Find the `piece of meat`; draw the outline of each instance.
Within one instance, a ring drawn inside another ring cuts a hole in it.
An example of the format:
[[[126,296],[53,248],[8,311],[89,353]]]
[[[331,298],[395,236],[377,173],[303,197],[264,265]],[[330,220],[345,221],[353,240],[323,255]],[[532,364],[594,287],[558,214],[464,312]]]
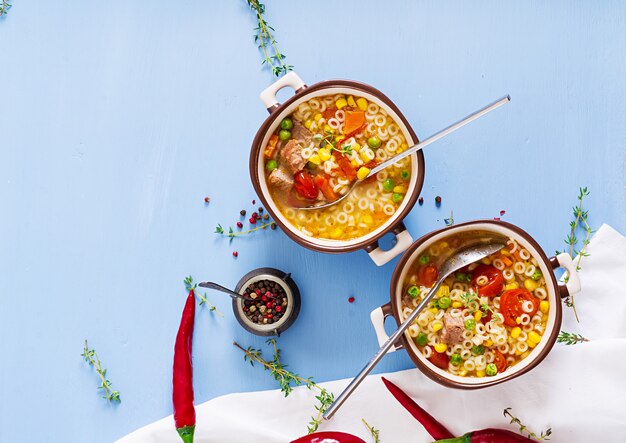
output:
[[[294,119],[293,121],[292,136],[293,139],[300,141],[303,147],[308,147],[310,144],[313,136],[311,132],[299,121]]]
[[[281,150],[279,156],[282,164],[287,170],[293,174],[303,169],[307,162],[301,155],[302,148],[300,144],[295,139],[291,139]]]
[[[453,317],[449,314],[445,314],[443,318],[443,326],[440,337],[442,342],[448,345],[454,345],[463,342],[464,322],[462,317]]]
[[[286,191],[290,190],[294,183],[293,177],[286,172],[280,168],[275,168],[270,174],[268,178],[270,185],[282,190]]]

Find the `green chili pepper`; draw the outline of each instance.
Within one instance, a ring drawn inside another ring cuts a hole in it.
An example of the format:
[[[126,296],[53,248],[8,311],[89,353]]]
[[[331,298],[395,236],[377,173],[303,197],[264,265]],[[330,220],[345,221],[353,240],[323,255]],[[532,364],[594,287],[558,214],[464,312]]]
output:
[[[418,287],[416,286],[411,286],[407,291],[408,294],[413,298],[417,298],[420,292]]]
[[[532,280],[537,281],[542,277],[542,274],[540,270],[538,269],[536,269],[532,275],[532,277],[531,275]]]

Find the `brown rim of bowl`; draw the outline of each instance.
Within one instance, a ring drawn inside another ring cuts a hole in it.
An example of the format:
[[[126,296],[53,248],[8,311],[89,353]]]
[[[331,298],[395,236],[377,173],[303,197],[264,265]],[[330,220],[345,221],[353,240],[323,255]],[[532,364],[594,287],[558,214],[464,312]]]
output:
[[[329,253],[343,253],[363,249],[372,250],[377,247],[377,242],[381,237],[390,232],[398,233],[405,230],[403,221],[416,203],[423,186],[424,176],[424,156],[422,151],[414,154],[417,160],[418,174],[415,186],[403,211],[396,217],[396,221],[386,229],[372,238],[347,246],[339,242],[336,246],[329,246],[321,245],[307,238],[298,236],[278,218],[268,204],[268,198],[262,192],[260,185],[260,178],[258,174],[258,160],[263,151],[261,143],[271,125],[275,120],[281,110],[311,93],[323,89],[335,87],[343,87],[365,92],[374,96],[391,108],[405,125],[413,140],[420,141],[407,120],[395,104],[385,95],[374,87],[360,82],[349,80],[326,80],[310,86],[301,88],[290,98],[276,107],[269,109],[270,115],[263,123],[256,134],[251,149],[249,167],[251,179],[256,193],[274,221],[293,241],[313,250]]]
[[[391,311],[397,325],[399,326],[399,313],[395,293],[401,273],[408,264],[410,256],[427,240],[443,232],[459,227],[481,224],[487,224],[499,226],[510,229],[521,236],[537,250],[539,254],[537,258],[543,261],[550,271],[550,279],[555,289],[556,300],[559,301],[562,296],[563,292],[555,277],[554,272],[556,262],[549,259],[536,241],[526,232],[517,226],[507,222],[486,219],[466,222],[446,227],[429,233],[421,237],[410,246],[401,257],[393,272],[390,287],[390,297]],[[434,381],[448,387],[463,389],[476,389],[483,388],[504,382],[524,374],[537,366],[548,354],[556,342],[562,320],[562,308],[561,303],[555,303],[555,314],[554,327],[551,334],[547,339],[547,344],[536,356],[532,357],[532,361],[524,369],[511,373],[510,375],[494,381],[486,381],[480,384],[468,384],[454,381],[440,375],[424,364],[412,350],[405,333],[401,338],[403,347],[415,365],[427,376]]]

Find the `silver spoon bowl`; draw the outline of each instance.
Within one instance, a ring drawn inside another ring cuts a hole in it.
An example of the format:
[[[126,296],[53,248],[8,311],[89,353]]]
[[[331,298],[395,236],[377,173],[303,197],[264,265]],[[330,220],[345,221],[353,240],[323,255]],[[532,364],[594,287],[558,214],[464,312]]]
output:
[[[505,245],[501,243],[491,243],[469,247],[454,254],[445,261],[439,270],[439,279],[424,298],[398,328],[381,347],[378,351],[354,379],[349,384],[328,409],[323,413],[323,418],[327,420],[331,418],[343,404],[352,393],[406,330],[415,320],[420,313],[434,297],[443,281],[453,273],[470,264],[480,260],[502,249]]]
[[[360,180],[356,179],[346,193],[336,200],[329,202],[323,202],[315,203],[309,206],[297,207],[297,209],[304,210],[321,209],[329,207],[337,204],[349,196],[355,187],[365,180],[373,176],[382,170],[399,161],[417,152],[432,143],[444,137],[465,125],[475,120],[506,103],[510,102],[510,96],[506,95],[498,100],[471,114],[459,121],[438,132],[425,140],[411,147],[371,169],[367,176]]]

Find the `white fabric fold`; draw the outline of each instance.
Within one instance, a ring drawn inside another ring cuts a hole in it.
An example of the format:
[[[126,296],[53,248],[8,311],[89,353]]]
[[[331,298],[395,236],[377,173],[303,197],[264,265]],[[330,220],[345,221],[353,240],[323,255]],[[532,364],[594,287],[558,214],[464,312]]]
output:
[[[503,416],[504,407],[513,407],[512,412],[536,433],[552,427],[551,442],[626,441],[626,284],[626,239],[607,225],[603,225],[594,236],[588,247],[589,257],[583,257],[580,273],[583,291],[574,298],[581,321],[577,324],[570,309],[564,306],[563,330],[581,333],[592,341],[571,346],[557,344],[543,362],[530,372],[511,381],[489,388],[472,391],[463,391],[443,387],[430,380],[416,369],[384,374],[457,436],[468,431],[488,427],[518,429]],[[310,416],[314,414],[315,394],[305,388],[297,388],[286,399],[279,390],[226,395],[197,406],[197,427],[195,441],[199,443],[231,443],[248,442],[285,443],[305,433]],[[368,377],[331,421],[323,424],[320,430],[339,430],[357,435],[368,442],[372,440],[360,419],[365,419],[379,430],[382,443],[429,442],[433,440],[388,392],[380,380],[381,374]],[[119,439],[120,443],[176,443],[180,440],[174,428],[173,417],[169,416]],[[320,384],[337,395],[350,380],[342,380]]]

